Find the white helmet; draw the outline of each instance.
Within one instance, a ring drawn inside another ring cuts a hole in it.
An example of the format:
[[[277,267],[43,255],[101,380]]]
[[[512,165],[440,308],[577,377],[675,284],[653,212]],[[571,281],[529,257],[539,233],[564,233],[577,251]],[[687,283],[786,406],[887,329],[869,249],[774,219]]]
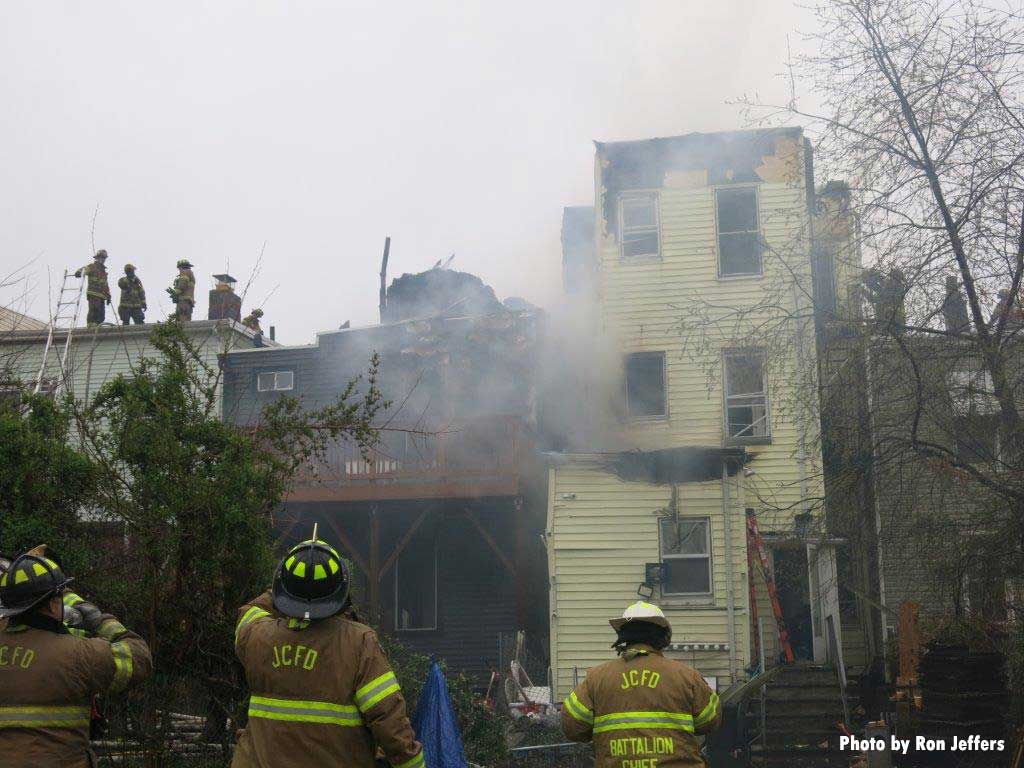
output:
[[[627,607],[620,618],[611,619],[609,623],[616,632],[626,624],[632,621],[641,621],[651,623],[667,629],[671,639],[671,625],[659,607],[644,601],[639,601]]]

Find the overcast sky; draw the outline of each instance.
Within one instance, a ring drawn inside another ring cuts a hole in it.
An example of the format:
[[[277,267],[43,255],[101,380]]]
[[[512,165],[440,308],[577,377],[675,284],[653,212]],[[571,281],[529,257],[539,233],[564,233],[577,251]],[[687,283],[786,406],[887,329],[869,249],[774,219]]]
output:
[[[148,289],[151,320],[166,316],[176,259],[191,259],[199,281],[196,317],[205,317],[211,274],[228,269],[245,283],[265,242],[265,256],[244,308],[262,304],[281,341],[302,343],[350,318],[354,325],[375,323],[379,264],[385,235],[392,235],[391,275],[420,271],[455,252],[453,267],[478,273],[503,298],[514,294],[548,306],[560,293],[560,218],[562,206],[593,202],[593,142],[743,127],[743,116],[729,101],[752,92],[786,101],[787,33],[795,51],[811,18],[787,0],[517,0],[392,0],[388,2],[37,2],[5,0],[0,17],[0,275],[32,260],[29,312],[46,318],[48,274],[56,285],[64,268],[89,262],[91,220],[98,204],[94,245],[108,250],[112,279],[131,261]],[[0,304],[15,300],[9,288]]]

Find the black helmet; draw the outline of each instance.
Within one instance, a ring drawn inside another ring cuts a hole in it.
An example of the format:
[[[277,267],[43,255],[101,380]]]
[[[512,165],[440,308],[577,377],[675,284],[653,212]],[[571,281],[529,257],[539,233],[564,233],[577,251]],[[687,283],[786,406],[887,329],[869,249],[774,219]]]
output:
[[[55,561],[47,557],[30,554],[24,554],[14,560],[0,578],[0,618],[7,618],[26,612],[56,594],[72,581],[65,576],[60,567]]]
[[[314,538],[293,547],[281,561],[275,575],[273,589],[274,606],[282,613],[291,617],[305,620],[326,618],[343,610],[349,603],[349,574],[345,562],[334,547],[322,540]]]

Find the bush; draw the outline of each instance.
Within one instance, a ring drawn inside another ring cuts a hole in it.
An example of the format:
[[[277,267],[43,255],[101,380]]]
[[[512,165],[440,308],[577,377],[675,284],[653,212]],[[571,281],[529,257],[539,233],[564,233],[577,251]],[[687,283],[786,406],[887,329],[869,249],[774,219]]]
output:
[[[509,722],[507,718],[493,711],[482,703],[470,680],[461,674],[448,676],[446,672],[448,689],[461,732],[466,758],[471,762],[487,766],[493,765],[508,756],[507,734]],[[400,683],[412,718],[432,663],[428,656],[406,649],[398,640],[381,633],[380,641]]]

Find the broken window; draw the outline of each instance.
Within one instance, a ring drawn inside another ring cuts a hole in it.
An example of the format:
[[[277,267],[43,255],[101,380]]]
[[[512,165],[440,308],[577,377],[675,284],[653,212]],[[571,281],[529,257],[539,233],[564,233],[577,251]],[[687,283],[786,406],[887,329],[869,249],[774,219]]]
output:
[[[661,587],[664,595],[709,595],[712,591],[712,575],[710,525],[710,518],[663,518],[660,523],[661,560],[667,567],[666,579]]]
[[[395,624],[397,630],[429,630],[437,628],[437,539],[433,532],[422,532],[412,538],[401,553],[395,565]]]
[[[294,388],[294,371],[275,371],[259,373],[257,379],[257,389],[261,392],[290,390]]]
[[[630,418],[652,418],[666,415],[665,352],[646,352],[627,355],[625,367],[626,371],[627,411]]]
[[[660,256],[660,244],[658,198],[656,193],[626,195],[620,199],[620,228],[623,260],[629,259]]]
[[[757,191],[752,187],[726,188],[716,190],[717,221],[719,260],[719,276],[760,275],[762,271],[761,256],[761,245],[758,216]]]
[[[726,354],[725,361],[726,421],[727,437],[736,440],[770,438],[770,429],[764,353],[756,351],[738,353],[734,352]]]
[[[998,412],[998,402],[993,393],[993,385],[989,371],[982,369],[952,371],[949,375],[949,389],[954,413],[959,416],[967,416],[973,414],[990,414]]]

